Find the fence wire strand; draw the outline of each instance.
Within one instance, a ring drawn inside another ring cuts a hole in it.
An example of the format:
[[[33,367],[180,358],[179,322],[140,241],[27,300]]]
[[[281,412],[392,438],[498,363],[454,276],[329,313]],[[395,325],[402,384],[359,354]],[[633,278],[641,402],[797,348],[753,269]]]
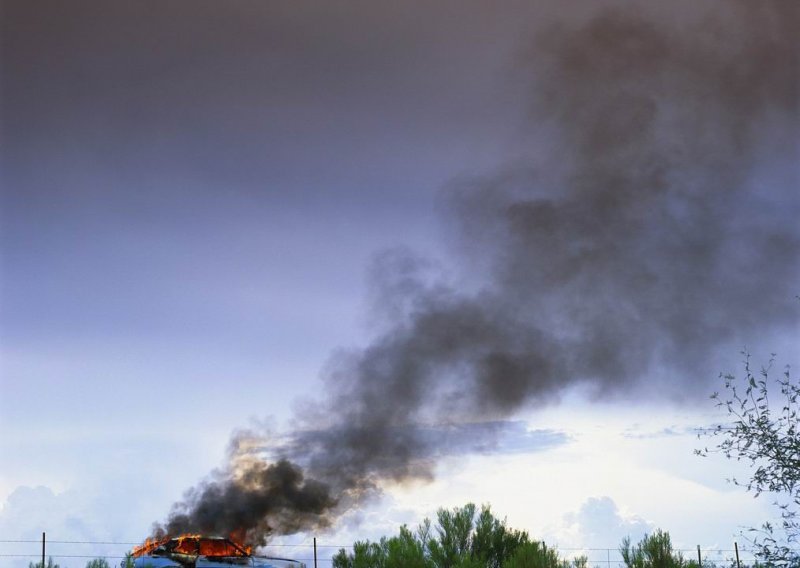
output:
[[[551,546],[569,558],[578,555],[585,555],[590,566],[601,567],[624,566],[618,547],[603,548],[591,547],[565,547]],[[41,549],[42,539],[0,539],[0,559],[30,559],[30,564],[38,567],[42,557]],[[110,568],[116,568],[119,562],[127,557],[126,551],[122,553],[115,551],[110,554],[79,554],[82,550],[71,553],[62,553],[58,550],[45,551],[46,556],[56,562],[67,560],[81,561],[95,559],[102,559],[112,563]],[[124,540],[55,540],[45,539],[45,544],[58,549],[59,545],[68,547],[107,546],[130,547],[140,545],[142,541]],[[291,550],[296,550],[299,557],[293,559],[305,563],[309,568],[313,567],[314,558],[309,556],[313,543],[307,539],[297,543],[274,543],[264,547],[265,551],[277,549],[285,550],[287,555],[291,555]],[[701,545],[700,550],[703,565],[729,565],[735,561],[736,548],[704,548]],[[317,558],[318,565],[326,566],[332,563],[332,550],[353,551],[353,543],[342,544],[317,542],[316,548],[326,552]],[[752,565],[756,558],[754,549],[745,545],[738,548],[740,560],[747,565]],[[34,545],[38,547],[30,553],[6,551],[2,545]],[[696,558],[697,548],[688,548],[674,549],[674,553],[678,553],[689,559]],[[793,552],[800,552],[800,549],[792,549]]]

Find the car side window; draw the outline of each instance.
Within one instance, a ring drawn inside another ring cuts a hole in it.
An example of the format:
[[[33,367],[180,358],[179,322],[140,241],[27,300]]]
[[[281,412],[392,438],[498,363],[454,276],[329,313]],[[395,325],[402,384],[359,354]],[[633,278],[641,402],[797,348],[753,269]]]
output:
[[[178,541],[172,551],[172,552],[180,554],[191,555],[197,555],[198,545],[197,539],[191,538],[183,538]]]

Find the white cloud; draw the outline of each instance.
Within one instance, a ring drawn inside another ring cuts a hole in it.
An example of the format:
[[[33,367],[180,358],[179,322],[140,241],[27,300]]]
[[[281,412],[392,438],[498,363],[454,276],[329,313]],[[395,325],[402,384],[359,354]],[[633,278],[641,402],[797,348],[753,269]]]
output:
[[[592,497],[586,500],[577,511],[567,513],[563,516],[561,525],[555,527],[551,531],[552,536],[560,543],[562,549],[581,549],[585,550],[596,549],[603,549],[620,543],[624,537],[628,536],[634,542],[640,539],[645,534],[650,533],[655,529],[654,525],[638,515],[624,515],[619,509],[614,500],[607,496],[601,497]]]
[[[525,440],[543,430],[563,433],[563,444],[527,445],[528,451],[500,451],[492,454],[447,456],[439,462],[434,482],[387,488],[384,498],[348,515],[331,534],[318,534],[321,557],[329,556],[337,546],[350,546],[354,540],[395,534],[403,522],[414,528],[425,516],[434,517],[437,508],[487,503],[514,528],[523,529],[566,552],[566,548],[609,549],[612,558],[623,536],[630,535],[634,542],[656,526],[669,531],[678,547],[689,550],[698,545],[730,549],[740,527],[757,525],[774,514],[767,498],[753,500],[743,491],[724,482],[734,464],[717,458],[700,459],[692,453],[698,442],[684,425],[697,423],[701,416],[680,416],[643,410],[572,407],[543,410],[533,416],[527,432],[516,431],[511,440]],[[0,443],[14,474],[6,479],[6,501],[0,510],[0,538],[38,540],[44,529],[53,540],[139,541],[148,533],[153,521],[162,520],[174,501],[217,463],[225,442],[198,437],[180,441],[99,440],[86,436],[63,451],[59,439],[24,445],[7,440]],[[281,540],[272,552],[307,559],[309,551],[295,545],[309,542],[312,535],[297,535]],[[120,551],[124,548],[63,546],[61,553],[93,555]],[[630,436],[632,424],[641,423],[640,431],[660,432],[669,425],[673,433],[667,436]],[[26,568],[27,560],[15,563],[7,557],[0,557],[0,568]],[[82,568],[86,559],[64,561],[61,568]],[[41,549],[35,544],[19,545],[34,554]],[[16,553],[20,548],[10,549],[3,543],[0,553]]]
[[[149,533],[154,521],[162,520],[184,491],[208,473],[218,459],[206,447],[206,438],[179,439],[119,438],[104,428],[75,434],[66,429],[62,437],[57,431],[20,441],[16,436],[9,436],[0,441],[0,453],[4,458],[3,493],[0,497],[0,539],[35,542],[0,542],[0,568],[26,568],[29,561],[40,559],[42,531],[47,533],[47,553],[52,555],[62,568],[82,568],[89,557],[106,556],[118,557],[131,548],[130,543],[141,542]],[[118,545],[73,543],[122,543]],[[70,444],[64,440],[70,436],[76,436]],[[109,559],[113,566],[117,559]]]
[[[41,534],[46,531],[48,543],[47,555],[52,556],[62,568],[71,568],[84,565],[88,558],[75,558],[79,556],[122,555],[122,546],[113,547],[72,543],[108,541],[115,538],[113,525],[104,522],[98,515],[96,503],[86,495],[76,491],[57,493],[45,486],[30,487],[22,486],[15,489],[7,498],[0,513],[0,532],[6,540],[29,541],[3,543],[4,556],[0,557],[1,566],[11,568],[26,567],[29,562],[37,560],[41,553]]]

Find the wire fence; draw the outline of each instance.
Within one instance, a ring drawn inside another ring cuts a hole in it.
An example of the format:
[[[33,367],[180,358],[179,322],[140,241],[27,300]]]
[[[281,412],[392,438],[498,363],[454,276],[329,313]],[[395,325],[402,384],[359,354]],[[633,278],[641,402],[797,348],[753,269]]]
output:
[[[119,567],[132,547],[142,544],[141,541],[114,541],[62,540],[46,538],[43,545],[43,539],[0,539],[0,566],[17,567],[40,566],[43,556],[50,559],[61,568],[82,568],[93,559],[104,559],[113,568]],[[305,563],[310,568],[314,566],[316,549],[316,562],[319,567],[331,566],[333,555],[341,549],[351,551],[354,543],[334,543],[310,538],[296,543],[272,543],[258,551],[256,555],[289,558]],[[747,546],[740,546],[732,544],[731,548],[706,547],[700,546],[687,549],[672,549],[688,560],[699,560],[701,566],[736,567],[737,551],[741,566],[752,566],[756,560],[755,551]],[[570,547],[554,547],[562,557],[569,559],[581,556],[586,557],[590,567],[607,568],[625,566],[618,548]]]

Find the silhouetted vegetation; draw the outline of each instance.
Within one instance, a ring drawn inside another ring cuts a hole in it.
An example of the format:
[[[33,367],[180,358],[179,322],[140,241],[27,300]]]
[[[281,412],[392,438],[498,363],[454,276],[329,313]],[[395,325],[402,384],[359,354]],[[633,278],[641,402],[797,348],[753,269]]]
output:
[[[726,411],[731,422],[717,427],[707,434],[721,441],[710,450],[705,448],[696,452],[703,457],[716,451],[728,458],[749,463],[753,471],[749,480],[732,479],[733,483],[743,487],[755,496],[765,493],[773,494],[780,517],[779,525],[766,521],[760,529],[750,529],[755,535],[753,543],[757,550],[757,556],[769,566],[800,567],[800,555],[791,548],[800,538],[800,522],[797,517],[800,510],[800,421],[798,415],[798,400],[800,396],[800,384],[793,380],[787,367],[780,378],[772,380],[770,374],[773,360],[757,374],[751,368],[749,355],[745,352],[744,375],[738,377],[732,374],[723,375],[725,391],[723,396],[716,392],[712,397],[717,401],[717,406]]]
[[[556,548],[547,546],[544,542],[532,539],[527,532],[509,528],[505,521],[498,519],[485,504],[478,513],[473,503],[460,508],[438,510],[435,526],[426,518],[414,532],[404,524],[396,536],[382,538],[375,542],[357,541],[350,552],[341,548],[333,558],[333,568],[589,568],[589,559],[585,556],[569,559],[561,557]],[[628,568],[700,568],[698,561],[685,559],[673,546],[668,532],[658,529],[635,544],[627,537],[623,539],[619,549],[623,563],[613,563]],[[701,568],[759,568],[764,565],[755,564],[749,567],[742,562],[738,567],[734,559],[724,566],[704,560]]]
[[[646,535],[637,545],[632,545],[629,537],[624,538],[620,547],[620,553],[627,568],[698,568],[698,562],[685,560],[680,552],[674,550],[669,533],[658,529],[651,535]]]
[[[376,542],[362,541],[355,543],[351,552],[341,549],[333,558],[333,568],[566,568],[572,566],[583,568],[586,564],[585,559],[574,562],[560,559],[556,551],[539,542],[531,540],[527,532],[509,528],[505,521],[494,516],[489,506],[483,506],[479,513],[475,505],[470,503],[461,508],[439,509],[435,526],[426,518],[414,533],[406,526],[401,527],[399,534],[389,538],[385,537]]]
[[[134,568],[134,558],[131,552],[127,552],[124,557],[120,563],[120,568]]]
[[[52,557],[48,557],[47,563],[46,564],[46,568],[61,568],[57,563],[55,563]],[[43,565],[41,561],[37,562],[29,562],[29,568],[43,568]]]

